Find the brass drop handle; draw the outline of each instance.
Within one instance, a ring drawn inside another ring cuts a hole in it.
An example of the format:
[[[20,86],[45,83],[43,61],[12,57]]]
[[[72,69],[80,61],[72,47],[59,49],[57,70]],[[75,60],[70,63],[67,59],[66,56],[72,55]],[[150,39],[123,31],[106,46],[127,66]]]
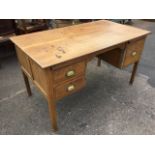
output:
[[[136,56],[137,54],[137,52],[132,52],[132,56]]]
[[[75,75],[75,71],[73,70],[71,70],[67,72],[66,75],[67,77],[71,77]]]
[[[72,84],[68,86],[67,89],[68,92],[73,91],[75,89],[75,85]]]

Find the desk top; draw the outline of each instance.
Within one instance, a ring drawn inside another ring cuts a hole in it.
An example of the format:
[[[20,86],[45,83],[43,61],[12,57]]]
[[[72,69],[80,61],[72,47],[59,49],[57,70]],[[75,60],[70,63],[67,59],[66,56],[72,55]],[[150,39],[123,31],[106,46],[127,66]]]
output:
[[[105,20],[100,20],[98,21],[76,25],[52,30],[48,30],[14,37],[11,38],[11,41],[31,58],[43,68],[46,68],[58,64],[83,56],[93,53],[100,50],[108,48],[115,45],[129,41],[133,39],[141,37],[149,34],[150,32],[146,30],[141,29],[130,26],[120,24]]]

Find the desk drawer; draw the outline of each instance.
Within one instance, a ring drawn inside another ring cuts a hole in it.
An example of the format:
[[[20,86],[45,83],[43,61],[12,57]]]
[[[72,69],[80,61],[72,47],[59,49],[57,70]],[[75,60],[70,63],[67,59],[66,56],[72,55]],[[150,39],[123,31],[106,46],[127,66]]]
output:
[[[124,67],[128,66],[128,65],[133,63],[139,60],[144,47],[144,45],[145,39],[139,39],[141,40],[133,41],[131,42],[127,45],[124,59],[123,66]]]
[[[130,42],[131,43],[127,43],[126,47],[122,48],[117,48],[104,53],[98,56],[101,59],[109,63],[110,64],[119,68],[127,67],[129,65],[134,63],[139,60],[144,46],[145,39],[143,39],[145,38],[138,40]]]
[[[63,98],[65,96],[67,96],[75,92],[76,92],[85,86],[85,78],[83,77],[79,77],[81,78],[68,82],[67,82],[63,84],[59,85],[54,88],[55,95],[55,99],[57,100]]]
[[[81,61],[83,62],[79,62],[74,64],[68,65],[70,66],[63,67],[54,71],[54,80],[57,84],[57,82],[61,82],[66,80],[70,80],[75,78],[79,76],[79,75],[83,75],[85,72],[85,68],[86,66],[84,61]]]

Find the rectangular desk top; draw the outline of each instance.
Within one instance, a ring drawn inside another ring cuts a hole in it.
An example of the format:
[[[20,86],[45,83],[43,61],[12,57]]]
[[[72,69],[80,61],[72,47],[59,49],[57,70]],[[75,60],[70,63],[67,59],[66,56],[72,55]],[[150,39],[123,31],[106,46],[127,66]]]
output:
[[[51,30],[42,31],[29,34],[12,37],[11,40],[14,44],[24,52],[32,59],[43,68],[50,67],[60,63],[64,62],[90,54],[100,50],[108,48],[118,44],[122,43],[141,37],[148,35],[150,32],[146,30],[141,29],[130,26],[120,24],[105,20],[100,20],[98,21],[82,24]]]

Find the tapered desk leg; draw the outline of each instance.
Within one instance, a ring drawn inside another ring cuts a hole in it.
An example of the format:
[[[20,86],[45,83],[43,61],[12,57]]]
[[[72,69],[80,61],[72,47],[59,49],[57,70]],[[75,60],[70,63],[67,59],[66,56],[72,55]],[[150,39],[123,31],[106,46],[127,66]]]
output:
[[[132,85],[134,81],[136,74],[137,69],[138,67],[139,61],[134,64],[132,73],[129,84]]]
[[[101,60],[98,56],[98,60],[97,65],[99,68],[101,65]]]
[[[59,130],[58,129],[57,124],[57,118],[56,105],[52,100],[48,99],[48,104],[49,110],[51,121],[52,127],[54,130],[55,131]]]
[[[32,95],[30,86],[28,78],[22,70],[22,72],[25,84],[27,90],[28,96],[31,96]]]

